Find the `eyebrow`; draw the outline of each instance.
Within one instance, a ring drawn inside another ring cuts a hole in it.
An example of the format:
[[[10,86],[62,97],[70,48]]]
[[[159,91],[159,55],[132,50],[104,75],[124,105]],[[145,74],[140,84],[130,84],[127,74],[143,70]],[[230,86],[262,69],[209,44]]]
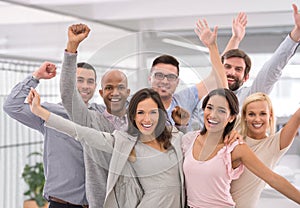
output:
[[[226,110],[228,109],[225,107],[219,106],[215,106],[217,107],[215,108]],[[209,104],[208,102],[207,106],[215,107],[214,105],[213,104]]]

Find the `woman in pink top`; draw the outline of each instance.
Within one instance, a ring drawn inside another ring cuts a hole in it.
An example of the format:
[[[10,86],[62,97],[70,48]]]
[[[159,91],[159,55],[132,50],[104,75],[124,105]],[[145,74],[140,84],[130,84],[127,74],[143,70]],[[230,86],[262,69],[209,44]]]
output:
[[[212,90],[203,101],[202,107],[204,112],[204,127],[202,131],[189,133],[184,136],[182,145],[185,158],[183,166],[186,181],[187,201],[189,207],[197,208],[200,207],[234,207],[235,203],[232,198],[230,192],[230,184],[232,180],[238,178],[243,170],[243,164],[249,170],[269,184],[271,186],[289,198],[300,204],[300,192],[285,179],[271,170],[262,163],[245,143],[238,143],[237,141],[230,145],[225,145],[224,140],[233,128],[235,123],[236,117],[239,111],[239,104],[237,98],[233,92],[225,88]],[[238,134],[236,137],[240,137]]]

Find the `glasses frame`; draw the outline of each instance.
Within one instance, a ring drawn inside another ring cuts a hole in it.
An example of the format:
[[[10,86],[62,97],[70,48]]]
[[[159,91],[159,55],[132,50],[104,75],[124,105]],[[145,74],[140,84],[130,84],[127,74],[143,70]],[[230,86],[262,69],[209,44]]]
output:
[[[178,76],[174,74],[165,74],[161,72],[154,72],[153,75],[155,79],[160,80],[164,80],[166,77],[168,81],[173,82],[171,81],[176,81],[178,78]]]

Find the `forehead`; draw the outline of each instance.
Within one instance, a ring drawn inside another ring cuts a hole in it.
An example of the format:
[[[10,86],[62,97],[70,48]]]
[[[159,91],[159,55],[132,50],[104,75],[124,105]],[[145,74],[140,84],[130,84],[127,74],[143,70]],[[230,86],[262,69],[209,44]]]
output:
[[[158,63],[160,64],[155,64],[157,65],[153,66],[153,73],[154,71],[157,72],[170,73],[174,74],[178,74],[178,70],[176,66],[170,64]]]
[[[151,98],[147,98],[147,99],[140,101],[137,106],[138,109],[149,109],[158,108],[158,106],[156,102]]]
[[[269,107],[267,101],[256,101],[249,103],[247,106],[246,110],[249,111],[269,111]]]
[[[212,105],[216,107],[225,108],[229,108],[229,106],[228,102],[224,96],[216,95],[212,95],[214,96],[210,97],[210,99],[209,99],[207,104],[210,105]]]
[[[76,75],[78,77],[82,77],[88,79],[92,78],[93,79],[95,80],[95,72],[93,70],[82,68],[77,68]]]
[[[121,72],[117,70],[116,71],[112,71],[105,74],[104,75],[102,79],[102,83],[100,84],[105,85],[110,85],[123,84],[127,86],[127,79],[125,75]]]
[[[245,68],[246,66],[246,64],[243,58],[237,57],[232,57],[224,60],[224,64],[229,64],[233,66],[236,66]]]

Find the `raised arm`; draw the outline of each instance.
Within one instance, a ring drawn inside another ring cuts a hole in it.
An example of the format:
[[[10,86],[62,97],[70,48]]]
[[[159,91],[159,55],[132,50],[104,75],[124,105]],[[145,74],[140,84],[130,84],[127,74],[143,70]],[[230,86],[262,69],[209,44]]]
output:
[[[245,35],[246,28],[247,22],[247,17],[246,13],[242,12],[240,12],[237,16],[237,17],[233,19],[232,24],[232,35],[226,47],[223,52],[224,53],[229,50],[238,48],[240,43],[243,39]]]
[[[232,158],[233,160],[240,159],[245,166],[253,173],[258,177],[265,181],[267,183],[272,187],[290,199],[294,201],[299,204],[300,204],[300,192],[290,183],[283,177],[277,174],[270,169],[262,163],[246,144],[241,144],[237,146],[236,146],[232,153]]]
[[[292,4],[293,10],[294,26],[293,30],[291,31],[290,36],[293,41],[298,42],[300,41],[300,15],[298,11],[298,8],[296,4]]]
[[[83,125],[87,125],[87,118],[89,114],[88,111],[87,104],[83,101],[81,96],[77,88],[76,82],[77,82],[76,78],[77,64],[76,65],[77,59],[77,50],[81,42],[86,39],[90,31],[87,25],[81,24],[71,25],[68,29],[68,39],[67,46],[66,50],[64,54],[64,58],[62,66],[62,70],[60,80],[60,85],[61,97],[63,105],[67,111],[70,119],[79,124]]]
[[[240,100],[241,104],[245,98],[249,95],[256,92],[263,92],[269,94],[273,88],[275,83],[279,80],[282,74],[282,71],[292,57],[295,53],[299,45],[300,37],[300,15],[297,6],[294,3],[293,6],[294,28],[291,32],[279,46],[268,61],[264,64],[254,80],[248,92],[243,99]]]
[[[292,116],[286,124],[282,129],[280,135],[280,149],[283,149],[290,145],[297,133],[300,126],[300,107]]]
[[[197,85],[198,92],[199,98],[200,99],[208,93],[208,91],[212,90],[218,87],[228,88],[228,84],[226,76],[225,71],[221,62],[220,56],[217,44],[217,33],[218,29],[216,25],[213,31],[211,31],[207,22],[204,18],[202,21],[198,19],[197,26],[195,30],[195,31],[199,38],[206,47],[208,47],[210,55],[211,65],[212,63],[212,72],[209,76],[199,83]]]
[[[34,71],[32,75],[29,76],[15,86],[7,97],[4,103],[3,108],[6,113],[11,117],[16,120],[29,127],[37,130],[43,133],[44,129],[44,122],[43,120],[31,113],[29,106],[25,101],[28,94],[31,88],[35,88],[39,84],[39,80],[44,79],[50,79],[56,76],[56,68],[55,64],[48,62],[44,62],[39,68]]]
[[[83,142],[92,148],[98,149],[98,150],[106,152],[111,153],[113,148],[114,137],[110,133],[103,132],[90,128],[79,125],[69,120],[55,114],[51,113],[46,109],[41,106],[40,101],[40,97],[38,93],[37,93],[35,89],[31,88],[30,92],[28,95],[27,99],[31,109],[32,113],[39,117],[45,121],[48,127],[53,128],[56,130],[66,134],[82,143]]]

